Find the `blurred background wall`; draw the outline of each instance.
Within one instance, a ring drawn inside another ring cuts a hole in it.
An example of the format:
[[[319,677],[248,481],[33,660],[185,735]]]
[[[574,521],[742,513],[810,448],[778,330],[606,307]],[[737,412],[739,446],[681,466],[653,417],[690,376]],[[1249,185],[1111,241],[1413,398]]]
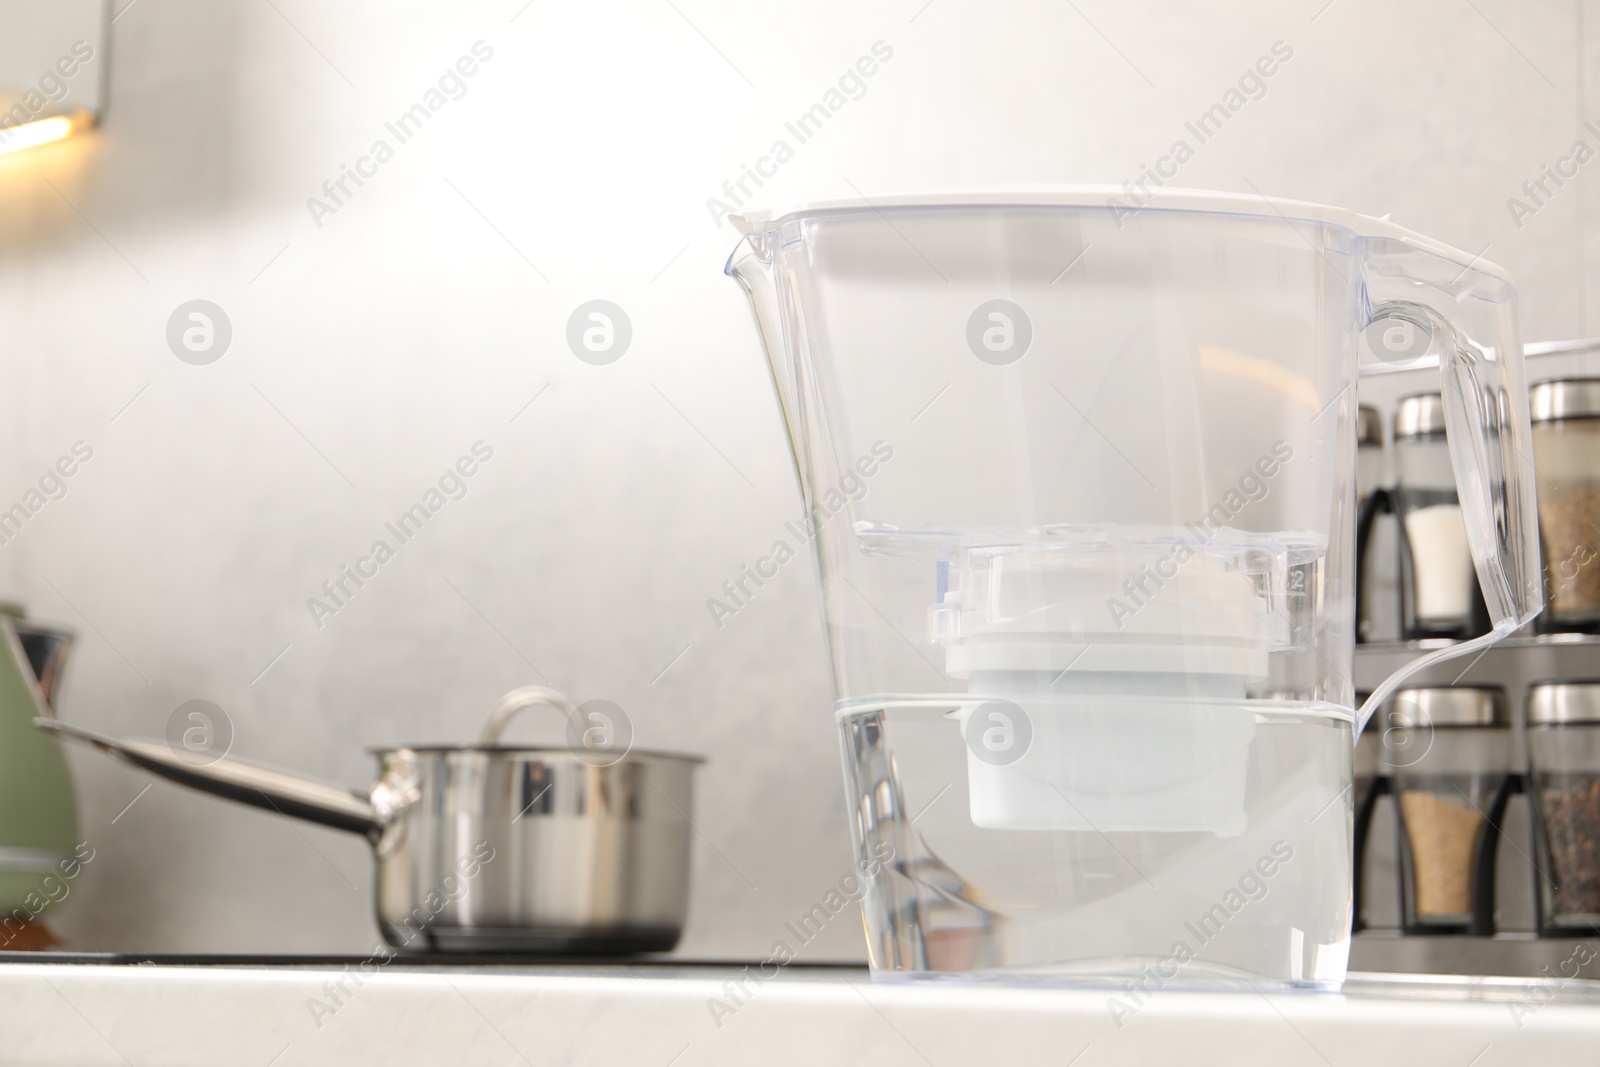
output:
[[[80,631],[60,708],[64,718],[110,732],[160,737],[179,703],[206,698],[232,720],[235,754],[358,786],[372,774],[368,744],[470,738],[500,692],[535,681],[624,707],[642,745],[706,752],[687,954],[759,955],[851,865],[813,567],[789,566],[718,627],[706,605],[803,510],[744,298],[720,270],[737,237],[707,200],[776,202],[882,191],[1027,182],[1124,182],[1184,139],[1195,149],[1174,184],[1328,202],[1384,216],[1508,267],[1521,283],[1524,339],[1581,337],[1600,329],[1600,186],[1584,168],[1532,201],[1522,187],[1584,142],[1600,151],[1599,3],[1588,0],[1303,0],[1228,4],[895,2],[758,5],[696,0],[313,3],[308,0],[114,0],[107,115],[97,132],[0,160],[0,507],[9,506],[79,440],[94,456],[0,553],[0,591]],[[375,943],[368,850],[357,839],[199,797],[74,751],[82,832],[97,856],[50,923],[75,949],[362,952]],[[454,499],[330,617],[306,605],[478,441],[494,453]],[[633,336],[621,359],[600,367],[576,359],[565,338],[573,309],[597,298],[624,308]],[[175,359],[165,332],[175,308],[198,298],[222,307],[233,333],[223,358],[201,367]],[[1276,47],[1291,54],[1203,145],[1186,129]],[[474,74],[445,83],[445,102],[402,144],[387,128],[476,51]],[[833,924],[801,958],[859,958],[855,922]],[[785,126],[833,91],[845,100],[803,144]],[[793,150],[759,188],[733,185],[781,140]],[[324,188],[358,166],[370,174],[336,199]],[[554,740],[560,731],[534,721],[517,736]],[[840,79],[876,53],[872,77]],[[381,138],[393,157],[363,164]]]

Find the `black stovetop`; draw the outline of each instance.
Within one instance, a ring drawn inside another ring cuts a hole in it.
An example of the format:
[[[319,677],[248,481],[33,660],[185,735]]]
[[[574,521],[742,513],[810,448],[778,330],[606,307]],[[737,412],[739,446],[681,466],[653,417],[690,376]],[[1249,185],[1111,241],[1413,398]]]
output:
[[[759,961],[724,959],[683,959],[667,956],[563,956],[449,953],[399,953],[385,968],[484,968],[604,970],[623,973],[656,974],[665,972],[736,971]],[[61,951],[21,952],[0,951],[0,964],[60,964],[122,966],[152,965],[159,966],[287,967],[341,968],[371,960],[371,955],[329,954],[210,954],[65,952]],[[787,964],[785,969],[867,971],[865,964],[842,961],[794,962]]]

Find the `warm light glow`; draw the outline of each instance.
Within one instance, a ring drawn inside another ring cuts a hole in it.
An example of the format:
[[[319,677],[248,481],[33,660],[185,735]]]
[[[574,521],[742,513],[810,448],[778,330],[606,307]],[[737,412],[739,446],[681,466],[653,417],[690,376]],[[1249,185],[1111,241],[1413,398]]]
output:
[[[1199,346],[1199,361],[1202,369],[1209,372],[1250,380],[1267,389],[1281,394],[1285,400],[1299,400],[1310,412],[1316,412],[1323,402],[1315,386],[1310,380],[1266,359],[1204,344]]]
[[[62,139],[73,133],[76,127],[72,117],[59,116],[34,121],[7,128],[0,129],[0,154],[11,153]]]

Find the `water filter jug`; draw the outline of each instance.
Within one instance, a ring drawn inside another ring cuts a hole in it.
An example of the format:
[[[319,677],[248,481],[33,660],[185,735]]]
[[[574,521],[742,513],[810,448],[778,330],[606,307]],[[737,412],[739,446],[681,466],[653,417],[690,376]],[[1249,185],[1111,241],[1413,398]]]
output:
[[[1386,222],[1331,208],[1259,197],[1163,191],[1135,205],[1114,189],[1056,189],[833,200],[737,217],[744,236],[727,265],[754,308],[807,505],[818,519],[816,550],[855,848],[878,863],[862,903],[874,977],[967,976],[1123,983],[1130,998],[1178,983],[1332,984],[1344,979],[1350,939],[1352,747],[1364,718],[1354,702],[1356,390],[1362,364],[1437,362],[1451,466],[1493,633],[1419,658],[1376,690],[1363,707],[1376,707],[1405,675],[1447,656],[1468,654],[1527,623],[1541,608],[1529,427],[1513,286],[1499,268]]]

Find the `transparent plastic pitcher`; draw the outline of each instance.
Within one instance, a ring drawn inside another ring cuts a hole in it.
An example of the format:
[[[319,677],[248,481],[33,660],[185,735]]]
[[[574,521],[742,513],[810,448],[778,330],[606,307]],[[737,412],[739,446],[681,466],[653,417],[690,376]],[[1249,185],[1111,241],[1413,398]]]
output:
[[[1362,718],[1354,706],[1356,385],[1362,363],[1438,361],[1456,495],[1495,633],[1420,658],[1371,695],[1371,708],[1421,664],[1471,652],[1528,622],[1541,607],[1529,426],[1513,288],[1499,268],[1386,223],[1332,208],[1226,195],[1163,192],[1135,209],[1112,190],[1061,190],[825,202],[736,220],[746,235],[727,265],[753,303],[813,523],[855,847],[871,881],[862,905],[875,977],[956,975],[1115,983],[1129,1011],[1162,987],[1197,983],[1336,984],[1345,976],[1351,927],[1351,752]]]

